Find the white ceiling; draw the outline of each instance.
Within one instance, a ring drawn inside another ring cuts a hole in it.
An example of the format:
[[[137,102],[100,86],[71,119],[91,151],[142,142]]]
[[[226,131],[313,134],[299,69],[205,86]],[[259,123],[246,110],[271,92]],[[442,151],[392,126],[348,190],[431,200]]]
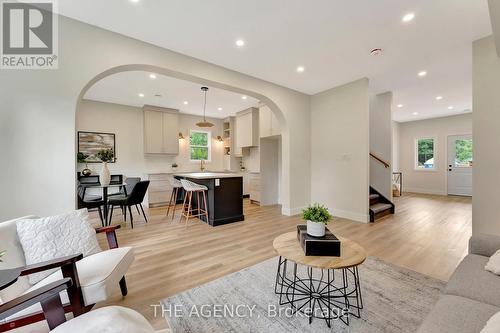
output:
[[[131,71],[114,74],[99,81],[86,92],[84,99],[141,107],[146,104],[177,109],[182,113],[198,115],[203,115],[203,93],[199,84],[149,72],[139,71]],[[206,117],[224,118],[237,112],[259,104],[258,100],[248,96],[244,101],[241,94],[210,87],[207,93]],[[149,74],[155,74],[157,79],[150,79]],[[139,97],[140,92],[145,97]],[[186,106],[183,101],[189,102]],[[155,96],[158,93],[161,97]],[[218,110],[219,106],[223,110]]]
[[[403,108],[394,108],[394,120],[401,121],[434,117],[463,112],[472,108],[471,67],[472,41],[491,34],[487,0],[272,0],[212,0],[208,1],[194,0],[140,0],[136,3],[126,0],[90,0],[80,1],[60,0],[59,11],[64,15],[113,31],[285,86],[305,93],[312,94],[364,77],[369,77],[373,94],[393,90],[395,104],[404,104]],[[414,12],[416,16],[411,23],[401,23],[401,17],[408,12]],[[383,55],[375,57],[368,54],[372,48],[383,48]],[[241,38],[247,43],[244,47],[237,48],[234,41]],[[418,78],[416,73],[426,69],[429,74],[424,78]],[[306,67],[304,73],[297,73],[295,69],[298,65]],[[445,97],[440,103],[435,100],[437,94]],[[454,106],[454,110],[447,110],[450,105]]]

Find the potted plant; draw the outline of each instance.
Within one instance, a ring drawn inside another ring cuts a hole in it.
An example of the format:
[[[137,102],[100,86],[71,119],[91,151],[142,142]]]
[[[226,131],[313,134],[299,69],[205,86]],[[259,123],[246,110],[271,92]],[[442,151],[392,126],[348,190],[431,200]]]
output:
[[[178,164],[176,163],[172,163],[171,167],[173,171],[176,171],[178,167]]]
[[[321,237],[325,236],[325,227],[332,218],[332,217],[327,208],[317,203],[308,207],[302,211],[302,218],[307,221],[307,234],[314,237]]]
[[[85,167],[81,172],[83,176],[88,176],[91,174],[91,170],[88,167],[88,165],[86,159],[90,156],[81,152],[78,152],[77,155],[77,162],[80,163],[85,163]]]
[[[114,153],[112,149],[101,149],[96,155],[97,158],[103,162],[103,166],[101,171],[100,174],[100,181],[101,185],[106,186],[110,185],[111,176],[109,170],[107,166],[107,163],[115,160],[115,158]]]

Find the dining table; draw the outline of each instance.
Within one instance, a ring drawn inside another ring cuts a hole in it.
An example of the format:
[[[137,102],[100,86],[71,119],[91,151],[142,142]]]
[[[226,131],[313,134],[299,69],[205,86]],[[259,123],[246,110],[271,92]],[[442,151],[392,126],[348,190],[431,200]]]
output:
[[[99,183],[84,184],[80,184],[83,186],[88,189],[91,188],[98,188],[102,189],[102,199],[105,203],[103,209],[103,218],[105,222],[105,225],[109,225],[112,221],[108,221],[109,212],[108,201],[109,193],[108,189],[113,188],[117,188],[121,190],[123,188],[124,193],[125,197],[127,194],[126,187],[127,183],[123,182],[124,183],[112,183],[108,185],[104,185]]]

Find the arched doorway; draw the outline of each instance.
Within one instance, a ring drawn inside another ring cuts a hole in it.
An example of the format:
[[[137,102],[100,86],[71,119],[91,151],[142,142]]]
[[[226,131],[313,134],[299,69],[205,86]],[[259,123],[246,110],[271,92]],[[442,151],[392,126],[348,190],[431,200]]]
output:
[[[125,65],[111,68],[97,75],[84,86],[79,95],[77,103],[76,112],[81,108],[81,104],[84,97],[89,90],[100,81],[112,76],[127,72],[135,72],[154,73],[165,76],[202,85],[205,85],[255,98],[261,101],[274,115],[274,119],[278,120],[280,128],[284,131],[286,131],[286,123],[282,112],[273,101],[264,95],[247,90],[214,81],[188,75],[160,67],[142,64],[135,64],[133,65]],[[280,162],[279,164],[275,164],[277,169],[279,167],[279,188],[283,190],[283,176],[283,171],[282,169],[284,164]],[[276,150],[276,154],[280,154],[280,160],[283,153],[282,144],[281,139],[278,144],[281,146]]]

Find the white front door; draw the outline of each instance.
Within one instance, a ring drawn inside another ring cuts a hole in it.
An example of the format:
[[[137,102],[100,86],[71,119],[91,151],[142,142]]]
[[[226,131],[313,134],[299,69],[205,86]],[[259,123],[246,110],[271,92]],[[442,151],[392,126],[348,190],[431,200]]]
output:
[[[473,163],[472,140],[472,135],[456,135],[452,136],[448,136],[448,142],[447,144],[448,148],[447,179],[448,195],[455,195],[472,196],[472,167]]]

